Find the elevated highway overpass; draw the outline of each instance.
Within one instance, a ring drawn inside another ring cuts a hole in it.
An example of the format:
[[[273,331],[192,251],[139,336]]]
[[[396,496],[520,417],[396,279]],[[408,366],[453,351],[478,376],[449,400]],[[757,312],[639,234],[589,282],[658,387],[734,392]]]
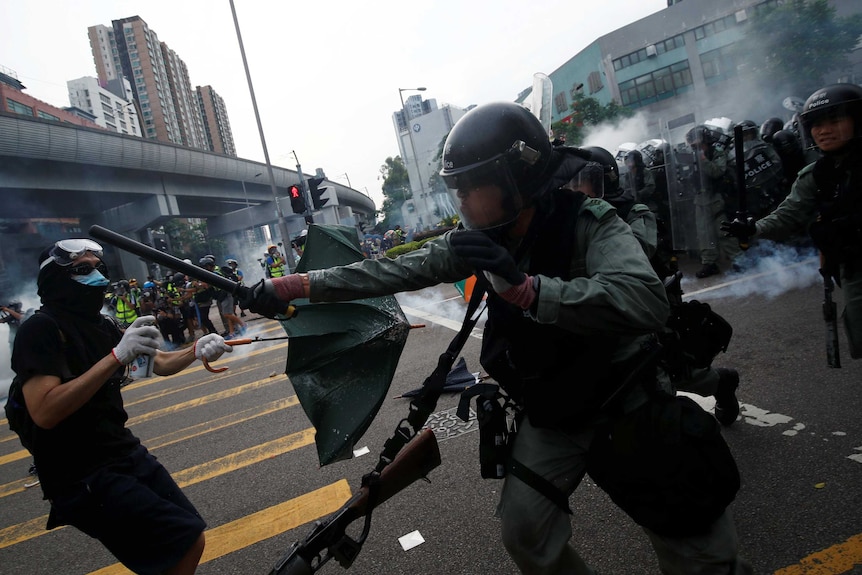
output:
[[[261,226],[270,226],[272,238],[281,238],[277,226],[277,212],[264,163],[220,155],[210,152],[46,120],[0,113],[0,239],[6,249],[0,250],[0,291],[6,291],[11,278],[34,276],[37,253],[54,239],[84,235],[91,224],[98,224],[143,242],[150,241],[150,230],[174,218],[206,218],[209,237],[224,239],[229,254],[240,254],[265,242]],[[314,213],[315,222],[356,226],[374,221],[375,204],[366,194],[327,179],[319,185],[333,188],[338,204]],[[276,191],[291,239],[306,227],[303,216],[292,214],[287,189],[300,181],[297,171],[273,166]],[[147,275],[146,267],[136,256],[110,249],[106,256],[111,272],[120,276]]]

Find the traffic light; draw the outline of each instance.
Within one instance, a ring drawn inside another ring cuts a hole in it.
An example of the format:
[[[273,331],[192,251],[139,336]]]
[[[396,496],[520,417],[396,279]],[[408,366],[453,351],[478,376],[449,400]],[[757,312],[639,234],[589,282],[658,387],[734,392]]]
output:
[[[289,188],[290,200],[293,213],[298,214],[304,214],[306,210],[306,203],[304,195],[299,185],[291,185]]]
[[[311,196],[313,208],[317,210],[321,209],[328,201],[328,198],[322,199],[321,195],[326,191],[325,187],[323,190],[318,189],[318,186],[325,178],[316,177],[307,179],[309,192]]]

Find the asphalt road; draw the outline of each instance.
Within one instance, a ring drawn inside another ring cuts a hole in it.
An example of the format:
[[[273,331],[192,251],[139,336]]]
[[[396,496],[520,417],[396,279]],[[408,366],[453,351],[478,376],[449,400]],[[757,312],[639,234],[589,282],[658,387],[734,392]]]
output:
[[[314,521],[340,506],[359,486],[360,478],[374,467],[380,448],[407,411],[407,400],[393,397],[421,385],[460,324],[463,305],[450,285],[399,298],[412,323],[427,325],[411,331],[389,394],[371,428],[356,446],[371,451],[351,460],[319,468],[311,427],[284,373],[287,342],[257,343],[240,347],[214,364],[231,369],[215,375],[196,365],[179,375],[136,382],[123,391],[132,429],[181,483],[208,523],[207,550],[198,574],[266,574],[291,543],[306,536]],[[735,327],[730,348],[715,363],[740,370],[742,417],[724,432],[740,467],[744,483],[732,508],[739,532],[741,551],[759,573],[814,574],[862,573],[862,362],[850,360],[842,330],[842,369],[826,367],[820,288],[815,263],[784,262],[740,276],[724,275],[695,280],[696,261],[683,260],[687,297],[707,301]],[[350,572],[356,574],[517,574],[499,541],[499,522],[493,517],[501,482],[479,478],[476,423],[461,424],[451,416],[459,398],[451,394],[440,399],[435,421],[443,464],[429,474],[430,483],[418,481],[374,511],[370,535]],[[24,488],[29,461],[3,421],[0,433],[0,573],[51,574],[125,573],[99,543],[71,528],[43,531],[48,507],[38,488]],[[572,498],[574,542],[583,557],[603,574],[640,575],[659,572],[645,535],[587,479]],[[282,336],[277,322],[255,318],[247,335]],[[469,339],[463,354],[471,371],[478,371],[479,337]],[[424,543],[405,552],[398,539],[417,530]],[[321,573],[342,572],[333,561]],[[712,409],[712,399],[699,400],[706,409]],[[350,532],[358,536],[362,526],[358,521]]]

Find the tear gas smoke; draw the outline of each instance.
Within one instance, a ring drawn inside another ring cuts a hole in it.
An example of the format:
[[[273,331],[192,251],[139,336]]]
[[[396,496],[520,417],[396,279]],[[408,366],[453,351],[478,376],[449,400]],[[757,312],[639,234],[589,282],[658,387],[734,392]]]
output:
[[[685,279],[682,284],[685,299],[695,299],[699,301],[760,296],[772,299],[792,290],[806,288],[822,281],[819,271],[819,261],[817,249],[809,246],[799,247],[777,243],[767,240],[758,240],[756,244],[743,255],[746,268],[743,272],[731,272],[726,275],[727,281],[701,290],[691,291],[687,289],[695,281]]]
[[[582,147],[598,146],[615,155],[618,148],[623,142],[640,142],[655,136],[650,134],[647,115],[638,113],[633,116],[614,123],[603,123],[591,128],[585,138]]]
[[[416,292],[400,293],[395,296],[402,308],[412,308],[422,312],[428,313],[443,317],[459,324],[463,321],[465,310],[465,302],[461,296],[453,296],[445,291],[440,287],[432,287]]]
[[[4,343],[8,337],[10,329],[8,325],[4,326],[0,325],[0,340],[4,340],[0,343],[0,403],[5,404],[5,399],[14,374],[11,368],[11,353],[12,343]],[[22,303],[22,312],[26,312],[32,308],[34,310],[39,308],[41,304],[36,293],[36,286],[35,281],[25,283],[26,285],[19,286],[20,293],[11,296],[7,295],[4,302],[0,302],[5,304],[13,301]]]

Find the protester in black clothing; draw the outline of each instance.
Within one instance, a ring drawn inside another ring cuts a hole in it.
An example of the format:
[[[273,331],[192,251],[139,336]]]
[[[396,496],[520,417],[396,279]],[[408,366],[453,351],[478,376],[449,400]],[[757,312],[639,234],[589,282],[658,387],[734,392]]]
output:
[[[141,355],[150,355],[156,375],[176,374],[197,359],[214,360],[231,349],[218,334],[206,336],[184,351],[158,352],[161,339],[152,316],[140,317],[123,332],[114,319],[100,314],[108,281],[100,245],[88,239],[62,240],[41,253],[37,284],[43,307],[19,327],[11,363],[16,375],[11,388],[21,395],[30,420],[28,442],[38,468],[43,494],[51,505],[47,529],[69,524],[97,539],[127,567],[137,573],[182,575],[194,573],[204,548],[204,521],[167,472],[125,425],[128,418],[120,391],[128,365]]]

